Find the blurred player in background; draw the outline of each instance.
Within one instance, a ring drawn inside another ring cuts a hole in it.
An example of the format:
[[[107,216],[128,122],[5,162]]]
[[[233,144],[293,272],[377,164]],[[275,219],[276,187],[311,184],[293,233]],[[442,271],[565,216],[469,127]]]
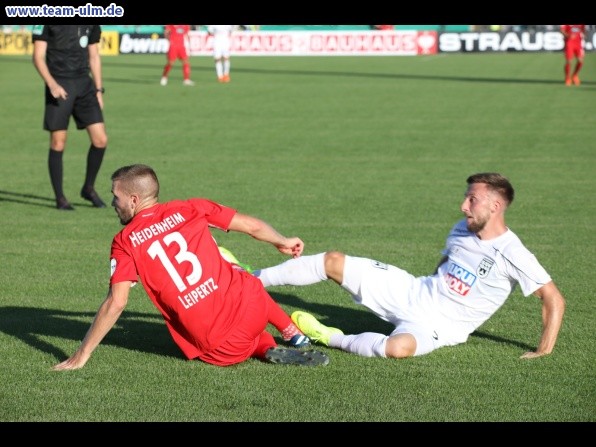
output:
[[[101,27],[97,25],[35,25],[32,30],[33,52],[33,64],[45,83],[45,106],[43,128],[50,132],[50,146],[48,160],[50,178],[55,195],[57,209],[67,211],[74,210],[63,192],[63,154],[65,149],[70,116],[74,118],[78,130],[86,129],[91,143],[87,156],[86,175],[80,194],[82,198],[91,202],[94,207],[101,208],[107,207],[95,191],[94,184],[102,163],[108,140],[105,128],[103,114],[103,94],[105,90],[102,83],[102,70],[98,44],[101,36]]]
[[[231,40],[232,32],[234,31],[235,25],[208,25],[207,30],[209,34],[213,37],[213,54],[218,81],[222,83],[226,83],[230,82],[230,62]]]
[[[165,87],[168,83],[168,76],[176,60],[180,59],[182,62],[183,84],[187,86],[194,86],[194,82],[190,79],[191,69],[189,58],[186,46],[190,47],[189,34],[191,25],[165,25],[164,30],[164,35],[169,41],[169,48],[167,54],[167,61],[164,67],[160,84]]]
[[[564,37],[565,44],[564,49],[565,63],[564,67],[565,79],[565,84],[568,86],[573,85],[580,86],[579,72],[583,65],[585,51],[584,48],[584,38],[586,25],[561,25],[560,30]],[[575,57],[576,63],[573,72],[571,72],[571,62]]]

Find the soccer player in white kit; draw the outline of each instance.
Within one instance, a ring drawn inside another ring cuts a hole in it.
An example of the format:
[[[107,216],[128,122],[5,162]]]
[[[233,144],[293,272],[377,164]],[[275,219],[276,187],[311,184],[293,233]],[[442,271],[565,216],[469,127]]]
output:
[[[552,279],[536,258],[505,223],[505,213],[514,198],[514,190],[508,179],[497,173],[478,173],[467,178],[468,187],[461,208],[464,218],[453,226],[447,238],[442,258],[434,274],[430,276],[415,277],[400,268],[370,259],[351,256],[335,251],[292,259],[281,264],[254,272],[261,280],[265,287],[285,285],[306,285],[331,279],[350,293],[355,303],[364,305],[382,319],[396,325],[390,335],[369,332],[353,335],[344,335],[340,329],[324,326],[313,315],[300,311],[293,312],[292,318],[299,328],[313,341],[366,357],[403,358],[427,354],[441,347],[455,345],[466,342],[469,335],[491,317],[504,303],[518,285],[524,296],[535,295],[542,301],[542,333],[536,350],[524,353],[520,358],[534,358],[552,353],[561,326],[565,307],[565,300]]]
[[[213,36],[213,54],[218,81],[224,83],[230,82],[230,60],[231,40],[231,36],[234,29],[235,25],[208,25],[207,30],[210,35]]]

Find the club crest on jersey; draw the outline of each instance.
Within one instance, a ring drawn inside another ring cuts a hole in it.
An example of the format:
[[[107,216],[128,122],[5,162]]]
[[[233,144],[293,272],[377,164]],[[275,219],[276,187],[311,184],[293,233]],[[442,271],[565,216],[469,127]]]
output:
[[[477,269],[477,273],[478,277],[483,278],[485,278],[494,264],[493,260],[487,258],[483,258]]]
[[[472,287],[477,278],[473,273],[468,271],[455,263],[450,263],[447,272],[444,277],[449,289],[461,296],[466,296]]]
[[[387,264],[374,260],[372,260],[372,263],[375,268],[379,268],[385,270],[389,269],[388,268]]]

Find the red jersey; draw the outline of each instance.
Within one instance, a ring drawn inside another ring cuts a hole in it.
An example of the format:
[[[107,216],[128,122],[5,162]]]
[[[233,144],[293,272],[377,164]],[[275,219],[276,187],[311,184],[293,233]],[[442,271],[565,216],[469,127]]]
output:
[[[565,36],[565,41],[571,43],[569,42],[573,42],[581,44],[583,37],[585,33],[585,25],[561,25],[561,31]]]
[[[161,313],[174,340],[189,360],[218,347],[229,335],[243,318],[246,311],[246,296],[262,293],[262,285],[259,279],[246,272],[235,269],[222,257],[210,231],[211,226],[225,231],[237,211],[206,199],[195,198],[187,200],[177,200],[155,205],[136,215],[113,239],[111,250],[111,276],[110,285],[124,281],[141,282],[150,299]]]
[[[169,31],[169,37],[170,47],[174,46],[175,47],[184,47],[186,35],[190,32],[190,25],[165,25],[164,31]]]

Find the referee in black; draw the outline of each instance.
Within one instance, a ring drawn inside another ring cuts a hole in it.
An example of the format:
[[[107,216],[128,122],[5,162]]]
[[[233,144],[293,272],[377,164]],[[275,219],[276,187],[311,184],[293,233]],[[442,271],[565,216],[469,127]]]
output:
[[[48,163],[50,178],[56,199],[56,207],[60,210],[75,210],[63,192],[63,153],[65,149],[70,118],[72,115],[79,130],[86,129],[91,143],[87,157],[86,174],[80,196],[91,202],[94,207],[101,208],[107,207],[95,191],[94,184],[102,163],[108,140],[103,119],[103,93],[101,61],[99,53],[99,44],[102,28],[98,25],[35,25],[32,32],[33,48],[33,63],[45,83],[45,107],[43,128],[50,132],[50,145]]]

